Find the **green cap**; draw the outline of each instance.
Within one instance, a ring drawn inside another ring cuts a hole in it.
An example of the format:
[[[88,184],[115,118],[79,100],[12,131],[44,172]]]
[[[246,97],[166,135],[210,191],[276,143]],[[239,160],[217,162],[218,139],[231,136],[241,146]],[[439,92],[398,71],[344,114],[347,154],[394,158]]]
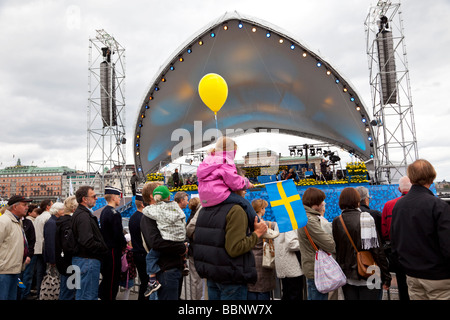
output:
[[[153,192],[153,196],[157,195],[161,195],[163,200],[171,196],[172,195],[167,187],[168,186],[162,185],[157,187],[156,187]]]

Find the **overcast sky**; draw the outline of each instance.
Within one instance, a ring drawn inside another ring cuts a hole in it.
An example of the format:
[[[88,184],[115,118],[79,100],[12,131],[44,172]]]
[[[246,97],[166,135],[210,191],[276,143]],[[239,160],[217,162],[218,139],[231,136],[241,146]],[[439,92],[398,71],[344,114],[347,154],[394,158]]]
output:
[[[87,144],[88,68],[89,39],[94,37],[97,29],[103,29],[112,35],[126,50],[126,129],[128,142],[127,163],[134,163],[132,148],[133,132],[140,103],[155,74],[172,53],[196,32],[228,11],[234,11],[266,21],[285,30],[299,41],[323,57],[350,80],[367,107],[371,107],[368,64],[364,24],[369,8],[377,2],[373,0],[258,1],[240,0],[215,1],[209,0],[169,1],[95,1],[25,1],[0,0],[0,107],[1,113],[0,168],[14,165],[19,157],[23,165],[62,166],[86,170]],[[435,166],[438,174],[437,180],[450,180],[450,150],[449,145],[450,105],[448,101],[450,65],[446,58],[450,48],[450,34],[447,21],[450,14],[450,0],[423,1],[419,0],[403,0],[401,6],[411,83],[419,156],[428,160]],[[289,155],[287,146],[305,141],[297,137],[274,137],[259,145],[251,144],[251,148],[264,147]],[[244,137],[240,145],[247,145]]]

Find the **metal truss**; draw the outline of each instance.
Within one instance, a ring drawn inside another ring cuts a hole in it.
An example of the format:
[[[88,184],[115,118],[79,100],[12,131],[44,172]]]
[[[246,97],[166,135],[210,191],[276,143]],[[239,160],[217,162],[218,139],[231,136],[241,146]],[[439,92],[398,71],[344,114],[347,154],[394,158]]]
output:
[[[109,184],[115,184],[110,181],[118,181],[121,189],[125,192],[126,175],[125,177],[126,161],[125,114],[125,49],[110,35],[103,30],[96,30],[96,36],[89,40],[88,91],[87,124],[87,172],[95,175],[90,184],[95,186],[100,180],[100,190],[104,191],[107,176]],[[113,168],[112,173],[106,173]]]
[[[373,117],[371,124],[374,128],[376,150],[374,159],[376,180],[381,183],[396,183],[401,176],[405,175],[407,166],[418,158],[418,153],[412,99],[403,23],[400,8],[400,3],[394,3],[388,0],[379,0],[376,6],[371,7],[365,22],[366,40],[366,46],[370,75],[371,94],[373,110]]]

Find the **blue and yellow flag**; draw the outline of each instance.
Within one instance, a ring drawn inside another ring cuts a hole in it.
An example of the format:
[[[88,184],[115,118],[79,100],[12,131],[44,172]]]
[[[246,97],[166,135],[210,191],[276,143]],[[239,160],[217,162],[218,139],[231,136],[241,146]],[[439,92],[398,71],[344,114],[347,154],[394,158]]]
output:
[[[307,218],[305,210],[299,194],[293,180],[289,178],[289,180],[280,181],[275,183],[267,183],[266,186],[271,206],[281,233],[304,227],[307,222]]]

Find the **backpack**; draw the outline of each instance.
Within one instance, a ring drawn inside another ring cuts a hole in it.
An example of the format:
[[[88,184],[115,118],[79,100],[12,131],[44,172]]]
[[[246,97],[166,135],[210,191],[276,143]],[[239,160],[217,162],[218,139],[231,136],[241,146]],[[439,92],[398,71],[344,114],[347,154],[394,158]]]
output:
[[[56,263],[58,270],[61,274],[66,274],[67,267],[68,267],[72,264],[71,261],[73,256],[78,252],[77,247],[77,243],[74,236],[72,228],[72,220],[70,216],[65,216],[58,218],[57,222],[56,235],[56,241],[55,245],[56,253]]]

